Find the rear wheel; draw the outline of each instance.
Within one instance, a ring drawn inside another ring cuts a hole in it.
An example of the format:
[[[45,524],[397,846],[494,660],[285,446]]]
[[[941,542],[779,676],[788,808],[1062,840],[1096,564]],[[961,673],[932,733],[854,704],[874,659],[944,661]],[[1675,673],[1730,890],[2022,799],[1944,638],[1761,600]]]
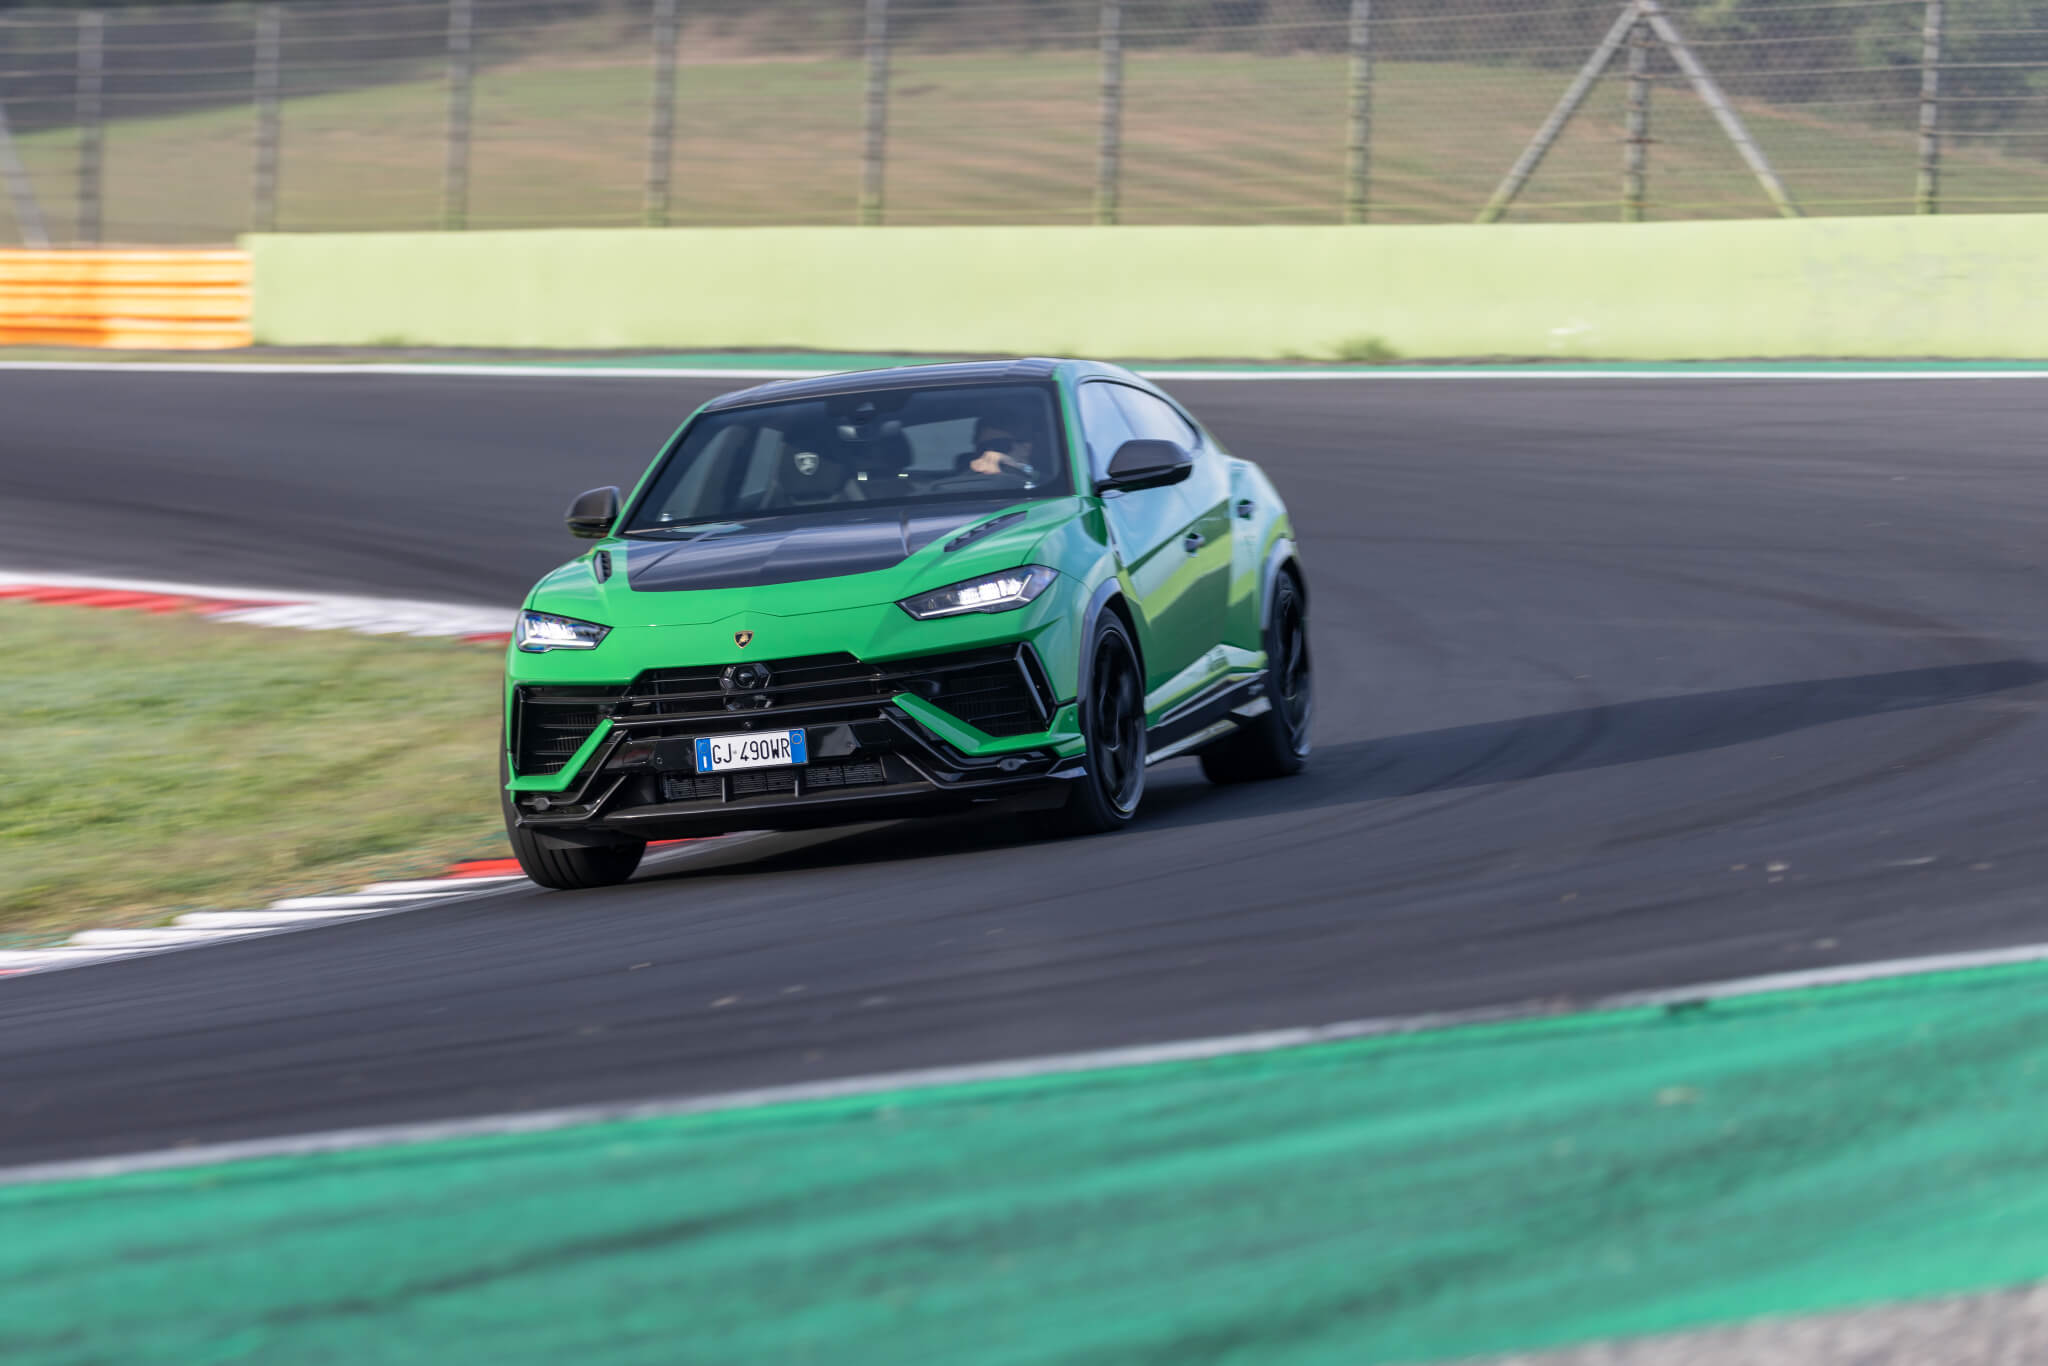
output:
[[[556,890],[572,890],[614,885],[627,881],[638,867],[647,846],[643,840],[593,846],[559,845],[519,826],[510,793],[504,790],[503,782],[508,776],[508,767],[501,757],[501,804],[508,838],[521,869],[536,884]]]
[[[1087,743],[1086,774],[1074,782],[1066,804],[1056,815],[1055,825],[1066,834],[1105,833],[1129,824],[1142,799],[1145,785],[1146,723],[1143,681],[1136,651],[1122,621],[1106,611],[1099,621],[1090,644],[1088,680],[1080,701],[1080,724]]]
[[[1239,730],[1200,754],[1204,773],[1211,781],[1226,784],[1292,775],[1303,770],[1310,747],[1308,732],[1313,700],[1311,667],[1305,616],[1305,597],[1292,570],[1282,570],[1276,584],[1265,640],[1268,659],[1267,694],[1272,706],[1265,712],[1242,723]]]

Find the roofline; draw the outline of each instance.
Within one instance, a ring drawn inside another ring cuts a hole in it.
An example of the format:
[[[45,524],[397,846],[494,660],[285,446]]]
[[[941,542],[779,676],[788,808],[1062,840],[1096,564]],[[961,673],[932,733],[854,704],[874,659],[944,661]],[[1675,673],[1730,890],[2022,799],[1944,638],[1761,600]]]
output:
[[[1011,360],[931,363],[772,381],[719,395],[704,405],[703,411],[713,412],[788,399],[809,399],[881,389],[964,386],[1004,381],[1048,380],[1056,376],[1062,366],[1072,363],[1054,358],[1034,357]]]

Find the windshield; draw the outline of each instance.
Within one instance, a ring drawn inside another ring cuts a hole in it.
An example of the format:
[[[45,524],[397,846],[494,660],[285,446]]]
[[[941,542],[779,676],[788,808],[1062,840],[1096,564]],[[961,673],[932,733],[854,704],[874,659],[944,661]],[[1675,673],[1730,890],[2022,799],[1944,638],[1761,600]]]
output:
[[[623,529],[629,533],[851,505],[895,506],[987,498],[1011,502],[1064,494],[1071,485],[1051,387],[1043,384],[1000,384],[876,390],[803,401],[766,404],[707,414],[692,424]]]

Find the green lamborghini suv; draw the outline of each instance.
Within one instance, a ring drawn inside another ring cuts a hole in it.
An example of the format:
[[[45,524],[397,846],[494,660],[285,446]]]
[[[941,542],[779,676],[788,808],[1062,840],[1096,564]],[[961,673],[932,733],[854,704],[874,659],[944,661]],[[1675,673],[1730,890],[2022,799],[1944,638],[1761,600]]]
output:
[[[988,805],[1076,834],[1115,830],[1137,813],[1150,764],[1192,754],[1218,783],[1295,774],[1308,756],[1311,692],[1305,581],[1285,506],[1257,465],[1232,456],[1170,396],[1124,368],[1082,361],[1038,359],[909,367],[768,383],[710,401],[675,434],[628,497],[611,487],[581,494],[569,508],[568,529],[595,544],[532,589],[507,654],[504,818],[522,868],[545,887],[593,887],[627,879],[651,840],[888,819]]]

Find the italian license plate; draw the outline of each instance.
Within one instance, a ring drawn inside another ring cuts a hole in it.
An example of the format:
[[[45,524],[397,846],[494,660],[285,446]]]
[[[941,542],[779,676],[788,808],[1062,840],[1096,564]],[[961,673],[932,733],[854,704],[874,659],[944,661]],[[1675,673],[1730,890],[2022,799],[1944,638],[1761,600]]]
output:
[[[696,772],[707,773],[754,768],[802,765],[807,763],[805,730],[797,730],[754,732],[738,735],[697,738],[695,742]]]

